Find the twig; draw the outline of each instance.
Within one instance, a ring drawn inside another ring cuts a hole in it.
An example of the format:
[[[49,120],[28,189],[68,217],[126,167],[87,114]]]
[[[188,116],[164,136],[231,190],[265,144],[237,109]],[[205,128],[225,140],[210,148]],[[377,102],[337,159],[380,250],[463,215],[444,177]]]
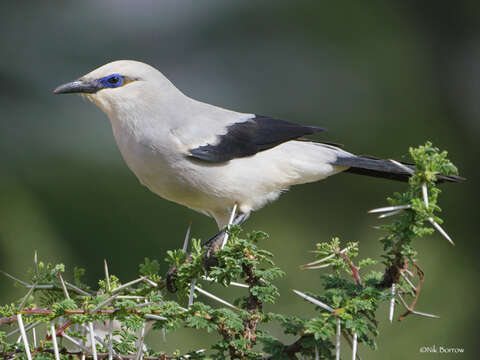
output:
[[[359,274],[358,269],[348,257],[345,253],[338,253],[339,256],[342,257],[347,264],[350,268],[352,272],[352,276],[353,276],[356,282],[360,287],[362,284]]]

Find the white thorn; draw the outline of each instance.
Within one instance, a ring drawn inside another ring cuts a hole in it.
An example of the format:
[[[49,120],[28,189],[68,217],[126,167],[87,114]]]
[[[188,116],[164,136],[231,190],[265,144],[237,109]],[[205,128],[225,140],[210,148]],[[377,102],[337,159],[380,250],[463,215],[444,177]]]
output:
[[[109,298],[103,301],[99,304],[93,309],[89,311],[89,313],[93,313],[100,309],[104,306],[108,304],[115,299],[118,295],[117,293]]]
[[[231,281],[233,282],[230,282],[230,285],[244,288],[248,288],[249,286],[246,284],[235,282]],[[213,282],[217,281],[213,278],[208,277],[204,275],[203,274],[202,279],[208,281]]]
[[[232,210],[230,218],[228,224],[227,229],[225,233],[224,239],[222,244],[221,248],[222,250],[228,241],[229,235],[228,231],[230,227],[231,223],[232,224],[235,217],[236,212],[237,208],[237,203],[235,203]]]
[[[341,338],[341,320],[337,318],[336,340],[336,360],[340,360]]]
[[[154,287],[158,287],[158,284],[155,282],[145,277],[144,280],[146,282],[150,285]]]
[[[356,358],[357,348],[358,340],[358,336],[357,332],[354,332],[353,336],[352,353],[352,360],[355,360]]]
[[[315,360],[320,360],[318,347],[319,346],[315,345]]]
[[[189,307],[193,304],[194,300],[194,296],[195,288],[196,279],[194,279],[191,281],[190,288],[189,299],[188,303],[188,307]]]
[[[143,307],[148,306],[154,303],[155,302],[147,302],[147,301],[144,303],[136,305],[137,308],[139,308]]]
[[[429,208],[429,204],[428,193],[427,185],[428,184],[424,183],[422,185],[422,192],[424,201],[427,209]]]
[[[101,344],[104,348],[108,348],[108,344],[107,344],[103,341],[105,338],[104,336],[103,340],[100,336],[96,335],[95,334],[95,338],[97,342]],[[112,354],[114,355],[121,360],[122,360],[118,354],[112,349]],[[82,330],[85,330],[85,328],[88,332],[88,328],[84,325],[81,325]],[[110,321],[110,323],[113,323],[113,321]],[[112,330],[113,332],[113,327]],[[98,357],[98,354],[97,355]]]
[[[25,349],[25,352],[27,356],[28,360],[32,360],[32,358],[26,333],[23,322],[22,316],[21,314],[17,314],[17,320],[19,328],[21,333],[21,337],[23,341]]]
[[[138,351],[136,355],[136,360],[140,360],[143,359],[143,343],[144,341],[146,324],[144,322],[144,324],[140,332],[138,344]]]
[[[32,288],[33,287],[37,289],[53,289],[54,287],[53,285],[49,285],[43,284],[45,285],[40,285],[32,284],[34,285],[29,285],[25,286],[28,288]]]
[[[31,322],[28,324],[24,326],[26,333],[29,329],[34,328],[40,324],[42,323],[39,321],[35,322]],[[5,335],[6,338],[11,336],[15,334],[20,331],[20,328],[18,328]]]
[[[332,265],[333,265],[333,263],[329,263],[327,264],[319,265],[315,266],[311,266],[307,265],[302,266],[302,269],[306,270],[310,270],[326,268]]]
[[[94,360],[97,360],[97,354],[96,345],[95,334],[93,326],[93,322],[89,322],[89,329],[92,352],[92,355]]]
[[[432,314],[417,311],[409,308],[408,305],[400,294],[398,294],[398,296],[400,300],[406,309],[413,314],[426,317],[433,318],[440,318],[439,316]]]
[[[409,270],[408,269],[404,269],[404,270],[410,277],[414,277],[413,273]]]
[[[389,159],[389,161],[401,168],[410,174],[414,174],[415,171],[401,163],[396,161],[392,159]]]
[[[412,311],[413,314],[426,317],[433,318],[441,318],[437,315],[432,314],[416,311]]]
[[[162,328],[162,336],[163,342],[164,342],[168,341],[166,339],[166,329],[164,328]]]
[[[33,340],[33,345],[35,349],[37,347],[37,343],[36,330],[34,327],[32,330]]]
[[[73,343],[73,344],[77,346],[84,351],[89,354],[92,354],[90,350],[91,349],[89,349],[81,344],[80,342],[74,339],[68,335],[64,332],[62,335],[62,337],[68,340]],[[83,357],[85,355],[82,355],[82,359]]]
[[[57,339],[55,326],[54,323],[50,323],[50,328],[52,341],[54,349],[55,358],[56,360],[60,360],[59,350],[58,345]]]
[[[403,278],[408,284],[410,286],[414,289],[416,289],[416,287],[410,280],[407,276],[402,273],[404,272],[400,272],[400,274]]]
[[[167,318],[165,318],[165,317],[153,314],[145,314],[145,318],[149,319],[158,320],[167,320]]]
[[[108,359],[111,360],[113,359],[113,319],[110,319],[109,324],[109,333],[108,352]]]
[[[112,291],[113,294],[119,292],[119,291],[131,286],[137,283],[145,280],[145,277],[140,277],[140,278],[133,280],[122,285],[116,288]]]
[[[335,257],[336,254],[332,254],[323,258],[307,264],[305,265],[302,266],[304,267],[309,267],[326,261],[331,259]],[[339,251],[340,255],[344,253],[355,246],[357,245],[355,244],[353,244]]]
[[[30,287],[33,286],[11,275],[10,274],[3,271],[0,271],[0,273],[1,273],[6,276],[22,285],[26,287]]]
[[[387,212],[399,210],[402,210],[411,208],[411,205],[400,205],[396,206],[391,206],[373,209],[368,211],[368,213],[374,214],[372,213]]]
[[[24,306],[27,302],[29,298],[35,289],[36,287],[36,283],[32,285],[27,293],[24,297],[21,303],[18,307],[18,311],[19,310],[23,309]]]
[[[382,219],[388,217],[396,215],[402,212],[404,210],[397,210],[395,211],[394,211],[382,214],[383,215],[378,216],[378,219]]]
[[[63,291],[65,296],[67,300],[70,300],[70,297],[64,281],[62,276],[60,272],[58,272],[58,276],[60,280]]]
[[[237,310],[238,309],[237,307],[222,299],[202,289],[197,286],[195,286],[195,290],[206,296],[211,298],[225,305]]]
[[[395,298],[395,283],[392,283],[391,289],[391,293],[392,297],[390,300],[389,318],[390,323],[394,322],[393,321],[394,314]]]
[[[201,349],[194,352],[197,354],[199,354],[205,352],[205,349]],[[183,358],[188,359],[192,356],[188,355],[185,355],[180,358]]]
[[[430,217],[429,219],[428,219],[430,223],[434,226],[436,230],[440,232],[440,234],[446,238],[452,245],[456,245],[455,244],[448,234],[445,231],[434,219]]]
[[[187,252],[188,244],[190,239],[191,229],[192,223],[190,222],[188,227],[187,230],[184,241],[183,247],[182,251],[186,253]]]
[[[127,295],[121,295],[117,296],[117,299],[129,299],[138,300],[142,300],[146,298],[145,296],[141,296]]]
[[[326,310],[330,312],[334,312],[334,309],[329,306],[326,304],[316,299],[301,292],[297,290],[292,289],[292,291],[304,299]]]
[[[68,282],[69,281],[65,281],[65,284],[70,288],[76,292],[84,296],[91,296],[93,295],[89,293]]]
[[[111,291],[111,287],[109,274],[108,265],[106,259],[104,259],[104,267],[106,283],[107,291],[109,292]]]

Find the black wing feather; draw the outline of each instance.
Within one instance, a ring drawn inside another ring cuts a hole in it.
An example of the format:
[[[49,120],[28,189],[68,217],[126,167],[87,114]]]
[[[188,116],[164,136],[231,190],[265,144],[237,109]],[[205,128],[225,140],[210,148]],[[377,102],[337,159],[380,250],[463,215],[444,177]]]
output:
[[[210,162],[223,162],[238,158],[250,156],[264,150],[272,148],[282,143],[299,138],[306,135],[310,135],[326,129],[313,126],[305,126],[265,116],[258,115],[247,121],[234,124],[227,127],[227,133],[223,135],[218,136],[219,140],[216,145],[209,144],[195,148],[190,150],[190,157]]]

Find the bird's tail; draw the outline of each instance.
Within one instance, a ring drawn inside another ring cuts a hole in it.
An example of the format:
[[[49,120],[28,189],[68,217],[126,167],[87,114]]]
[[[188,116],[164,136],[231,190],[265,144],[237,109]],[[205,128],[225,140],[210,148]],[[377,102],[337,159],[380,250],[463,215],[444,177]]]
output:
[[[345,157],[338,157],[333,165],[346,166],[350,167],[345,172],[395,180],[400,181],[407,182],[415,168],[412,164],[395,162],[390,160],[379,159],[368,156],[349,156]],[[451,175],[437,175],[438,182],[463,182],[465,179],[459,176]]]

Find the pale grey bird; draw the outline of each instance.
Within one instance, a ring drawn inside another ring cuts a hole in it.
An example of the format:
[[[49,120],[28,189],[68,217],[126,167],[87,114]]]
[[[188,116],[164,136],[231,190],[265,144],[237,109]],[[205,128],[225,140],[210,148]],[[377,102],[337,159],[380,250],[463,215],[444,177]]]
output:
[[[102,109],[110,119],[115,138],[123,158],[142,184],[163,198],[186,206],[214,218],[220,229],[226,226],[235,203],[239,213],[235,223],[243,221],[253,211],[258,210],[294,185],[318,181],[343,171],[406,181],[409,176],[408,170],[389,161],[353,155],[333,145],[305,140],[305,136],[324,130],[320,127],[300,125],[270,117],[232,111],[195,100],[182,93],[158,70],[142,62],[122,60],[109,63],[83,76],[77,80],[57,87],[53,93],[81,93]],[[445,181],[457,181],[456,177],[441,177]]]

